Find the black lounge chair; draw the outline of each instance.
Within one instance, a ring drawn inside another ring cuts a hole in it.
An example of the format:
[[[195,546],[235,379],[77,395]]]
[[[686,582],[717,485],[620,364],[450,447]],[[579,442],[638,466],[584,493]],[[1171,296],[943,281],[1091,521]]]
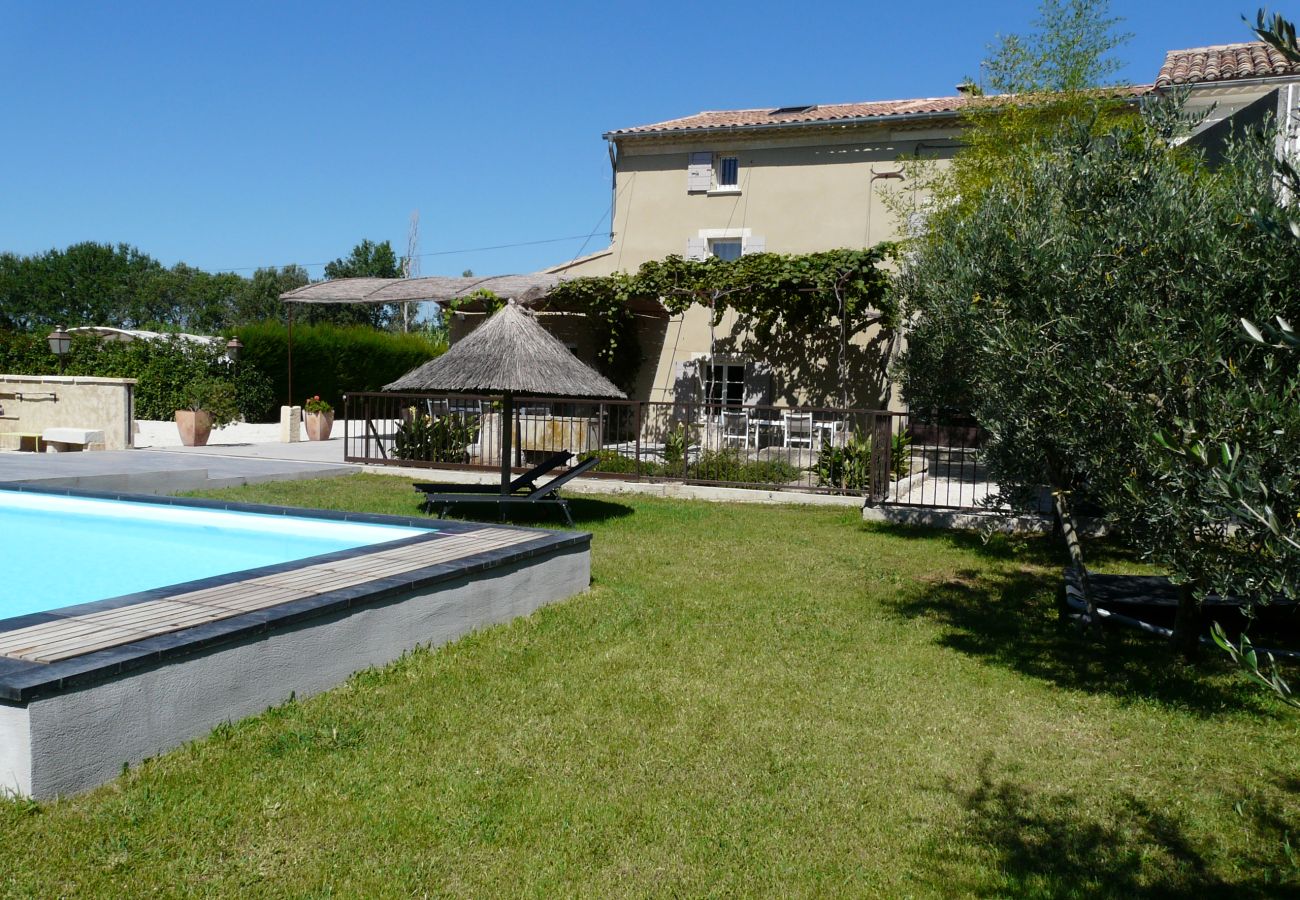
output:
[[[468,504],[498,504],[502,521],[504,521],[509,506],[528,504],[557,506],[568,525],[574,525],[567,501],[558,494],[558,488],[595,467],[600,461],[598,457],[592,457],[582,462],[539,487],[535,487],[522,493],[507,494],[470,492],[440,493],[426,493],[424,507],[428,511],[438,508],[440,517],[444,517],[453,506]]]
[[[503,492],[499,484],[491,483],[478,483],[474,484],[426,482],[413,484],[414,489],[426,495],[437,494],[471,494],[512,495],[530,492],[536,490],[536,480],[567,464],[572,457],[572,452],[562,451],[551,455],[535,466],[510,482],[507,490]],[[431,511],[427,498],[423,506],[426,512]]]

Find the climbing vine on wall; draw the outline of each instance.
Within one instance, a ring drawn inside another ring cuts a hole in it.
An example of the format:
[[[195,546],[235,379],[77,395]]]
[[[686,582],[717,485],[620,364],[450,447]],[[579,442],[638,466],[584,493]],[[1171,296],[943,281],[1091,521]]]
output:
[[[604,374],[626,389],[634,382],[641,360],[634,315],[627,306],[630,299],[657,298],[673,316],[681,314],[695,304],[711,308],[715,327],[728,310],[740,315],[759,344],[836,329],[844,342],[873,326],[896,327],[898,314],[885,265],[898,256],[895,244],[881,244],[868,249],[841,249],[808,254],[751,254],[730,261],[713,258],[692,261],[676,255],[643,264],[635,274],[618,273],[610,276],[577,278],[559,285],[548,297],[549,306],[584,312],[591,322],[597,345],[597,360]]]

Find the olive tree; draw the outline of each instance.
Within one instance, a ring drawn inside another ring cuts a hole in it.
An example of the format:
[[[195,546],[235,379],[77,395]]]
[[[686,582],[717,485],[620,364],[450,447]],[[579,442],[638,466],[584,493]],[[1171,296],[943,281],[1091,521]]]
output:
[[[1162,100],[1140,120],[1118,121],[1101,130],[1075,121],[1008,163],[975,203],[940,211],[898,281],[913,331],[904,374],[912,395],[941,394],[953,366],[941,368],[929,341],[962,347],[967,401],[990,435],[986,460],[1005,504],[1014,509],[1034,504],[1042,487],[1101,506],[1144,553],[1186,586],[1177,637],[1189,653],[1199,639],[1198,600],[1210,591],[1267,583],[1257,561],[1268,551],[1262,531],[1244,526],[1226,504],[1208,451],[1172,452],[1171,447],[1233,448],[1266,478],[1281,478],[1267,461],[1271,446],[1299,437],[1265,400],[1243,407],[1249,385],[1276,384],[1278,368],[1270,349],[1242,338],[1240,320],[1295,319],[1300,255],[1280,252],[1276,237],[1258,223],[1282,207],[1274,183],[1270,139],[1242,140],[1215,170],[1194,150],[1173,148],[1166,123],[1175,117]]]

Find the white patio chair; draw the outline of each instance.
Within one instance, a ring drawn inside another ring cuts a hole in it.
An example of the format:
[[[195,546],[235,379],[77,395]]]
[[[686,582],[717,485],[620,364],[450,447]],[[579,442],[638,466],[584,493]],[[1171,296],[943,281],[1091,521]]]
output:
[[[840,419],[814,422],[814,429],[817,435],[819,444],[824,440],[832,446],[843,446],[847,433],[846,423]]]
[[[805,413],[783,412],[784,446],[788,448],[798,446],[811,448],[813,444],[814,432],[813,416],[811,412]]]
[[[730,411],[724,410],[719,415],[719,422],[723,444],[738,442],[740,446],[747,450],[749,446],[749,437],[750,433],[748,412],[742,410]]]

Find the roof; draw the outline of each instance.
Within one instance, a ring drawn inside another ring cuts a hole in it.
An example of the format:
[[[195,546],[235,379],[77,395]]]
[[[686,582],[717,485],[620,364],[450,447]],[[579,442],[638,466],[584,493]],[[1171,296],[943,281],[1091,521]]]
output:
[[[1262,42],[1247,42],[1169,51],[1155,82],[1157,88],[1188,84],[1219,82],[1300,74],[1300,66],[1290,63],[1276,50]]]
[[[536,396],[599,398],[626,398],[625,394],[605,378],[577,359],[565,345],[538,324],[534,315],[511,301],[480,326],[440,356],[412,370],[384,388],[390,391],[436,391],[480,393],[510,392]]]
[[[628,137],[756,129],[803,127],[913,118],[918,120],[954,116],[970,105],[995,103],[1008,95],[973,97],[965,94],[950,97],[860,102],[796,107],[768,108],[701,112],[690,116],[607,132],[605,139]],[[1152,85],[1135,85],[1106,90],[1117,97],[1140,97],[1153,91]]]
[[[748,127],[833,123],[868,118],[914,115],[919,117],[956,113],[969,102],[965,95],[939,98],[892,100],[791,107],[699,112],[693,115],[651,124],[615,130],[608,133],[607,138],[635,135]]]

